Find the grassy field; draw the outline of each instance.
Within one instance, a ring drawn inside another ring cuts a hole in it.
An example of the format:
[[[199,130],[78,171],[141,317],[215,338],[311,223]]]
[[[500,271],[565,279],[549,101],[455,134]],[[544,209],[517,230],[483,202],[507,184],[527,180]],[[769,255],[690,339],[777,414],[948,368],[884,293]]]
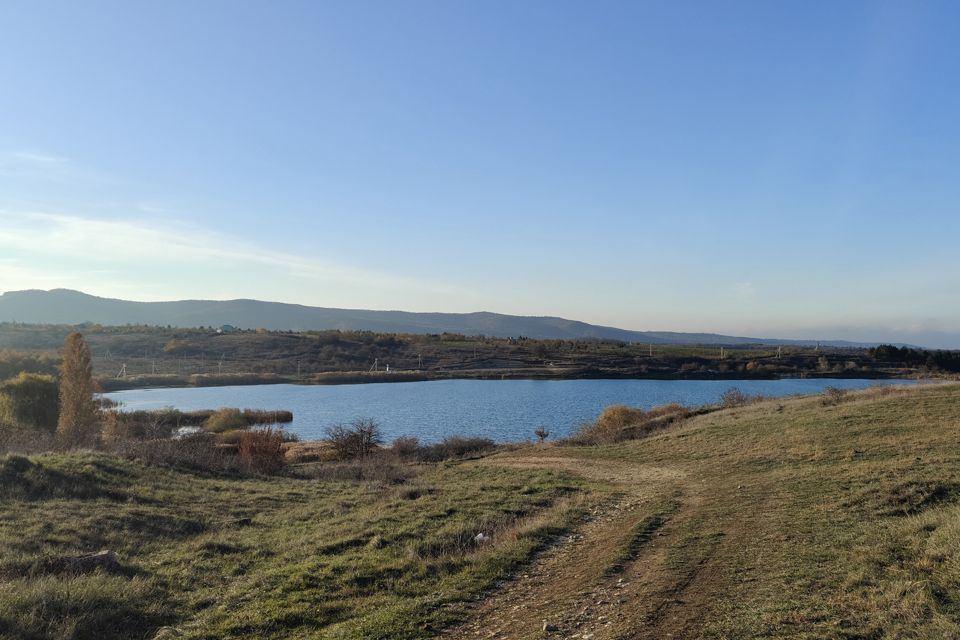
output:
[[[768,401],[701,414],[644,439],[605,446],[528,445],[479,460],[419,466],[417,476],[400,485],[194,475],[93,454],[8,458],[0,464],[0,634],[10,638],[173,637],[450,638],[960,638],[960,385],[931,385],[913,388],[869,390],[831,399],[817,397]],[[43,562],[51,556],[105,548],[118,552],[123,571],[72,577],[50,575]],[[493,536],[487,544],[472,541],[479,531]]]
[[[560,472],[457,465],[431,466],[401,485],[195,475],[92,454],[7,457],[0,466],[0,638],[144,638],[156,635],[182,638],[291,638],[416,638],[455,620],[448,604],[468,598],[504,576],[577,518],[584,483]],[[103,549],[116,551],[122,571],[78,576],[50,575],[45,559]],[[476,544],[472,537],[481,532],[493,538],[489,543]]]

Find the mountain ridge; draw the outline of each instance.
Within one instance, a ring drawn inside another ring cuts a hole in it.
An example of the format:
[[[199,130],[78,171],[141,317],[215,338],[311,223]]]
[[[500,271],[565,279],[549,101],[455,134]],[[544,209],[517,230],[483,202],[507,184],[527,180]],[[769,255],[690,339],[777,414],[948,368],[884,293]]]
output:
[[[876,344],[865,342],[759,338],[718,334],[663,331],[638,331],[593,324],[554,316],[521,316],[482,311],[465,313],[415,312],[390,310],[347,309],[248,299],[218,300],[191,299],[171,301],[145,302],[101,297],[70,289],[29,289],[0,293],[0,321],[75,325],[89,323],[108,325],[138,324],[185,327],[232,325],[244,329],[294,330],[299,331],[333,329],[422,334],[455,333],[501,337],[526,337],[542,339],[595,339],[658,344],[743,344],[806,345],[819,343],[827,346],[858,347]]]

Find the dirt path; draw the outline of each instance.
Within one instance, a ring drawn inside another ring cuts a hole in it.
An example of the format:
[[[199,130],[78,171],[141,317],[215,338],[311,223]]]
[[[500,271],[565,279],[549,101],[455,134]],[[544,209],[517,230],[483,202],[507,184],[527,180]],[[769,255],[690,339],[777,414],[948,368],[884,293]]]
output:
[[[443,635],[453,639],[578,638],[582,640],[689,638],[699,637],[703,622],[723,594],[741,540],[750,534],[751,517],[716,510],[703,482],[678,471],[620,461],[559,458],[503,459],[495,463],[560,468],[617,485],[619,497],[591,512],[577,531],[544,554],[522,573],[467,610],[469,621]],[[644,534],[625,562],[617,562],[628,542],[640,529]],[[736,492],[738,487],[711,487],[710,494]],[[671,507],[661,518],[654,518],[667,504]],[[718,501],[728,505],[737,500]]]

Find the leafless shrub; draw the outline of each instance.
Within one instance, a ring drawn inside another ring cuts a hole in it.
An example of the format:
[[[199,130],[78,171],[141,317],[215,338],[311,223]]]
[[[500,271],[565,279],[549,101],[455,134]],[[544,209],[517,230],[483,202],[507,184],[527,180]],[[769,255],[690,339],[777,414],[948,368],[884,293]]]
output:
[[[450,436],[437,443],[420,447],[415,453],[414,459],[425,462],[436,462],[473,456],[491,452],[495,450],[497,446],[495,442],[488,438],[474,437]]]
[[[333,447],[339,460],[362,459],[368,456],[383,443],[383,437],[378,423],[371,418],[362,418],[353,421],[350,425],[336,424],[326,428],[326,438]]]
[[[538,438],[538,441],[542,444],[550,434],[550,433],[545,427],[541,426],[534,431],[534,435]]]
[[[393,440],[391,447],[392,452],[403,460],[409,460],[414,458],[419,448],[419,442],[416,437],[408,436],[401,436]]]
[[[825,388],[821,400],[821,406],[834,406],[839,404],[845,400],[847,396],[847,390],[832,386]]]
[[[0,422],[0,453],[13,453],[30,454],[53,450],[56,444],[55,436],[47,431],[27,428],[8,422]]]
[[[204,433],[199,433],[176,439],[143,440],[131,439],[118,441],[112,444],[112,450],[121,455],[142,461],[148,464],[168,466],[196,471],[217,472],[234,472],[242,470],[240,462],[235,454],[218,446],[213,435]]]
[[[737,387],[731,387],[722,393],[720,397],[720,406],[724,408],[733,408],[747,405],[751,400],[750,396]]]
[[[286,466],[286,460],[282,449],[285,439],[283,430],[268,428],[245,431],[240,433],[238,445],[238,453],[241,463],[250,470],[265,474],[277,474]]]

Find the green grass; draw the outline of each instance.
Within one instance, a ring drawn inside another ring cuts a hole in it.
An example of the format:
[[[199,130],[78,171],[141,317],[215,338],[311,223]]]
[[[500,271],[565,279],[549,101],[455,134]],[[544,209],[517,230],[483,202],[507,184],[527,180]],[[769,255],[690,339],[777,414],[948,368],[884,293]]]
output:
[[[0,469],[0,638],[148,638],[168,624],[185,638],[416,638],[455,619],[455,603],[471,598],[522,563],[572,522],[584,484],[560,473],[452,464],[427,467],[405,487],[288,479],[196,475],[93,454],[3,458]],[[118,575],[53,576],[44,572],[44,559],[61,554],[75,554],[109,548],[118,554],[123,568]],[[490,544],[476,545],[472,537],[481,530],[494,538]]]

